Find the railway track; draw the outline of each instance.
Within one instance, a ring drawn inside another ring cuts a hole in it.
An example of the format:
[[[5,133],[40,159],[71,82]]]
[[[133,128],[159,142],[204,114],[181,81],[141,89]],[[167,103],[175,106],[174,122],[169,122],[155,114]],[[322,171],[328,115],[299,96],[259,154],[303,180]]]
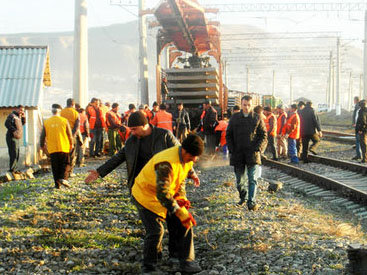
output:
[[[353,134],[345,133],[341,132],[329,131],[322,131],[323,135],[323,139],[345,143],[350,144],[355,144],[355,135]]]
[[[263,164],[276,169],[281,172],[277,177],[277,180],[290,185],[294,188],[310,196],[314,196],[330,203],[339,203],[354,214],[360,219],[367,219],[367,167],[359,164],[318,156],[309,155],[310,163],[298,166],[287,164],[277,161],[267,159],[263,160]]]

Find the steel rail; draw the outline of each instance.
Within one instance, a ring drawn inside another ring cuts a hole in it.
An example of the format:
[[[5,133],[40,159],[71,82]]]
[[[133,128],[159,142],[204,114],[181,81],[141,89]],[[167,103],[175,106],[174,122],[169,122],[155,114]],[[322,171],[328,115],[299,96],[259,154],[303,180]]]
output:
[[[263,159],[262,163],[266,166],[272,167],[292,176],[306,181],[314,184],[324,189],[330,190],[334,191],[342,197],[346,198],[355,202],[359,204],[367,206],[367,193],[361,191],[357,189],[340,182],[315,173],[310,172],[297,167],[280,162],[267,159]]]
[[[357,163],[335,159],[328,158],[328,157],[313,155],[309,155],[308,157],[309,161],[317,163],[326,164],[324,165],[332,166],[337,168],[341,168],[345,170],[351,171],[359,173],[363,175],[367,175],[367,166],[362,165]],[[367,177],[366,180],[367,182]]]

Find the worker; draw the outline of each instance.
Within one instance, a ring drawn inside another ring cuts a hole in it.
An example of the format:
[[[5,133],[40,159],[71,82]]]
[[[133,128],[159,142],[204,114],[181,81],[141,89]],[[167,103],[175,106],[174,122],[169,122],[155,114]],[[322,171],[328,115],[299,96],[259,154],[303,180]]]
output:
[[[55,188],[59,189],[62,185],[66,187],[70,187],[68,180],[70,173],[70,153],[73,148],[73,141],[71,128],[67,119],[60,116],[62,108],[59,104],[52,104],[52,112],[53,116],[45,121],[44,124],[40,139],[40,145],[44,152],[50,156],[51,162],[51,166],[55,184]]]
[[[124,147],[121,150],[102,165],[95,170],[91,170],[84,182],[89,183],[100,177],[104,177],[111,172],[121,164],[126,161],[127,172],[128,176],[128,186],[130,191],[134,183],[134,180],[141,170],[153,155],[163,150],[180,144],[170,131],[153,126],[149,124],[145,116],[140,112],[134,112],[129,116],[128,125],[131,135],[127,140]]]
[[[297,153],[297,140],[300,139],[300,118],[297,112],[297,106],[296,104],[292,104],[290,108],[290,112],[289,117],[287,120],[286,126],[283,129],[282,135],[286,138],[288,139],[288,151],[291,159],[291,163],[295,164],[299,164],[299,159]]]
[[[186,138],[188,133],[190,129],[190,120],[188,112],[184,109],[183,103],[179,103],[177,104],[177,108],[175,111],[173,115],[175,124],[175,135],[177,139],[181,142]]]
[[[118,112],[119,108],[119,104],[117,103],[113,103],[112,105],[112,109],[107,112],[106,117],[106,124],[108,128],[109,151],[109,155],[111,156],[121,149],[122,145],[120,137],[118,132],[121,126],[122,126],[121,117],[119,113]]]
[[[247,95],[241,98],[241,104],[242,110],[238,113],[233,114],[230,120],[227,128],[226,137],[229,152],[231,156],[229,165],[234,166],[237,188],[239,192],[240,200],[237,204],[240,206],[244,204],[248,195],[247,206],[250,211],[256,211],[259,207],[256,201],[257,181],[256,174],[257,168],[261,163],[261,151],[267,139],[266,128],[264,123],[258,114],[253,111],[252,97]],[[247,167],[248,190],[248,194],[246,188],[246,177],[243,176]]]
[[[76,144],[82,142],[80,134],[80,120],[78,111],[75,108],[75,100],[71,98],[68,98],[66,102],[66,107],[62,110],[60,115],[68,120],[70,126],[72,131],[72,135],[73,149],[70,153],[70,177],[74,177],[75,175],[73,172],[77,160],[76,153]]]
[[[90,128],[91,138],[92,138],[90,144],[90,157],[100,157],[101,155],[100,151],[101,151],[103,139],[103,130],[106,128],[105,119],[103,116],[103,113],[99,106],[99,101],[97,98],[93,98],[92,97],[91,102],[88,106],[86,111]]]
[[[180,264],[181,272],[188,273],[196,273],[202,270],[195,260],[195,256],[193,238],[193,231],[192,227],[197,224],[195,220],[188,210],[190,205],[185,193],[185,178],[192,178],[198,187],[200,182],[198,177],[193,169],[193,165],[202,153],[204,148],[203,142],[200,137],[194,134],[190,134],[183,142],[181,147],[177,146],[165,150],[155,155],[144,167],[136,178],[132,190],[133,200],[138,210],[139,215],[145,228],[146,233],[144,243],[143,272],[152,272],[156,271],[156,264],[162,253],[162,240],[164,232],[163,220],[166,221],[169,234],[169,242],[168,249],[170,258],[178,258]]]
[[[173,121],[172,114],[167,112],[166,110],[166,106],[165,104],[161,104],[159,107],[160,110],[157,112],[152,121],[151,124],[157,127],[166,129],[173,133]]]
[[[8,147],[9,159],[9,172],[14,173],[21,173],[17,169],[19,158],[19,154],[20,150],[19,148],[20,140],[23,136],[23,126],[26,122],[25,112],[24,106],[18,105],[16,109],[10,114],[8,116],[5,122],[5,126],[7,129],[6,138],[6,142]]]
[[[268,139],[268,143],[267,145],[270,150],[271,154],[272,152],[273,157],[272,159],[277,161],[278,159],[278,155],[276,147],[276,141],[277,125],[277,121],[275,116],[272,112],[271,108],[269,106],[265,106],[263,111],[265,116],[264,122],[267,130]]]
[[[277,141],[278,157],[281,158],[286,159],[288,150],[287,149],[287,141],[283,135],[282,137],[282,132],[284,127],[285,127],[287,119],[287,114],[284,109],[284,106],[281,104],[277,106],[278,117],[277,120]]]

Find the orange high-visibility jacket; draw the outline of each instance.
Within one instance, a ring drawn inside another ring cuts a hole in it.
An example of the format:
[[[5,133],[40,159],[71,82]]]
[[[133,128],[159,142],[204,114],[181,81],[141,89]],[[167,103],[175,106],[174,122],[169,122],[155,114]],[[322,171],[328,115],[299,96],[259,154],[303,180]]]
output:
[[[89,125],[91,130],[94,129],[97,118],[97,113],[94,107],[90,105],[90,106],[87,107],[87,113],[89,117]],[[99,115],[102,125],[103,128],[106,128],[105,119],[104,119],[102,110],[98,107],[99,109]]]
[[[172,119],[172,114],[169,113],[164,110],[159,110],[154,117],[151,123],[156,126],[162,128],[169,130],[172,132],[173,132],[172,125],[173,120]]]
[[[267,131],[269,136],[276,136],[277,130],[277,124],[275,116],[271,112],[271,114],[266,117],[265,116],[264,122],[266,126]],[[269,131],[271,127],[272,126],[272,129],[270,133]],[[272,120],[272,125],[271,124],[270,126],[271,122]]]
[[[228,122],[224,120],[220,120],[218,124],[215,129],[215,131],[221,131],[220,145],[223,147],[225,144],[226,146],[226,131],[228,124]]]
[[[119,114],[111,110],[107,112],[106,117],[106,124],[109,129],[116,129],[116,126],[121,126],[121,118]],[[111,125],[110,120],[110,119],[113,120],[115,125]]]
[[[300,135],[300,119],[298,114],[297,113],[293,113],[289,118],[287,121],[286,126],[283,128],[284,134],[288,134],[288,137],[294,139],[299,139]]]
[[[282,131],[286,124],[286,121],[285,122],[283,126],[282,124],[282,120],[284,116],[286,120],[286,117],[287,119],[287,115],[284,111],[281,115],[280,114],[277,120],[277,133],[279,136],[282,132]]]

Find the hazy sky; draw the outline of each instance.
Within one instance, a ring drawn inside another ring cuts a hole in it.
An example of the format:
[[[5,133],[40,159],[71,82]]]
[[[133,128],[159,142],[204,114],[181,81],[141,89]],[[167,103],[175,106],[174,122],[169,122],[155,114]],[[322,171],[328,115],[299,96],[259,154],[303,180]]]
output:
[[[362,38],[364,29],[363,12],[355,13],[349,13],[345,12],[339,13],[334,12],[326,13],[310,13],[279,12],[267,14],[259,13],[222,13],[219,15],[207,15],[211,19],[218,20],[223,24],[235,24],[242,23],[259,27],[271,32],[323,31],[340,31],[342,36],[346,38]],[[74,18],[74,0],[0,0],[1,7],[0,12],[0,34],[4,34],[30,32],[46,32],[69,31],[73,30]],[[139,0],[88,0],[88,23],[89,27],[100,26],[136,20],[136,8],[132,7],[128,8],[124,8],[115,5],[111,5],[111,2],[120,2],[130,4],[136,4]],[[254,3],[254,0],[200,0],[204,3]],[[146,7],[151,8],[156,6],[159,0],[146,0]],[[263,0],[260,2],[285,3],[293,2],[288,0]],[[314,1],[306,0],[292,1],[295,2],[340,2],[342,1],[322,0]],[[361,2],[363,1],[350,0],[346,2]]]

